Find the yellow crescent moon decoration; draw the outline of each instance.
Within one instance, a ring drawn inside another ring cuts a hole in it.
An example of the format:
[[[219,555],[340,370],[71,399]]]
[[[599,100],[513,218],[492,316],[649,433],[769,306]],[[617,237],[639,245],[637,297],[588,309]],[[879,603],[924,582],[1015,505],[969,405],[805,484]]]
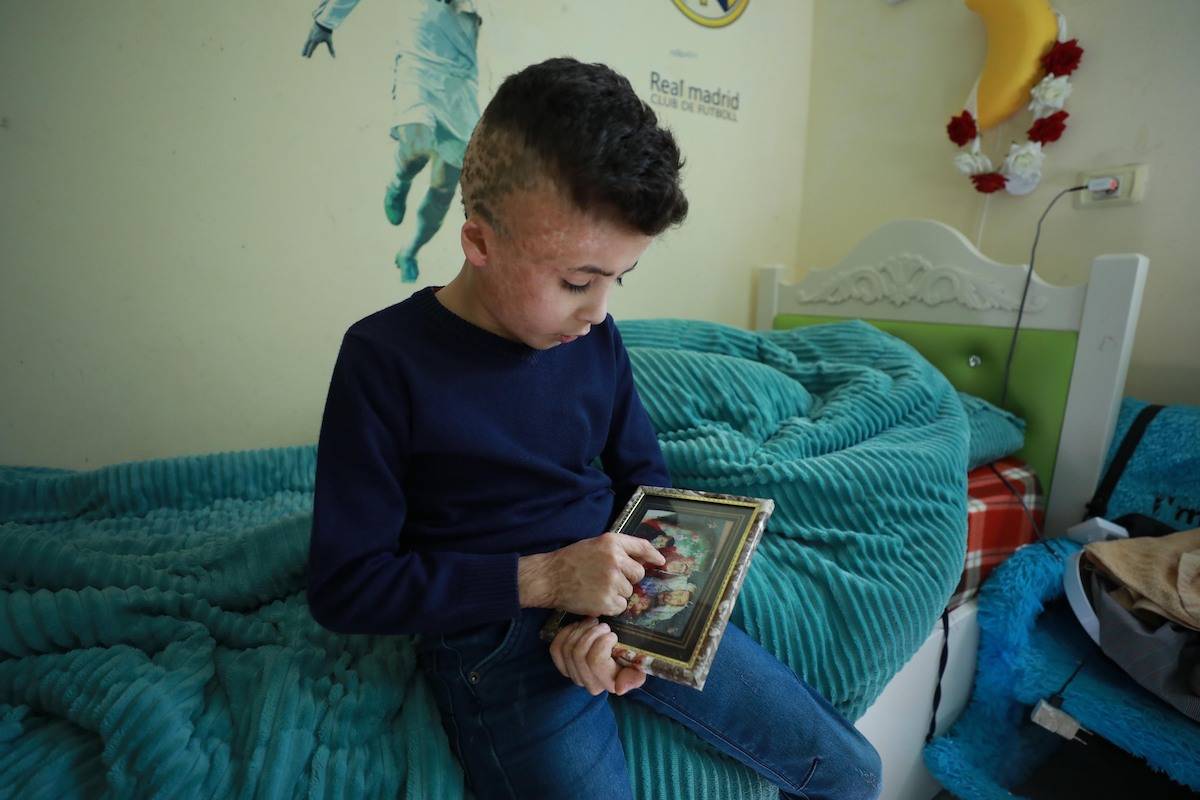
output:
[[[1032,87],[1041,75],[1040,58],[1057,38],[1057,20],[1047,0],[964,0],[967,7],[982,17],[987,33],[987,54],[977,93],[977,122],[980,130],[988,129],[1003,121],[1027,104]]]

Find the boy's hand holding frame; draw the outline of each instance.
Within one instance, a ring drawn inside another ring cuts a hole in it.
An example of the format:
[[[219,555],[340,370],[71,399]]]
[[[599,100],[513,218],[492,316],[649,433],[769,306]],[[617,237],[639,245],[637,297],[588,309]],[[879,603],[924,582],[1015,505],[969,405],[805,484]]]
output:
[[[608,625],[596,619],[606,613],[619,614],[625,610],[634,586],[645,577],[647,567],[665,566],[665,559],[647,540],[610,531],[598,537],[583,540],[553,553],[523,557],[519,565],[519,582],[522,606],[559,607],[588,618],[560,629],[550,647],[551,657],[560,673],[595,696],[604,691],[620,696],[644,684],[646,674],[640,668],[620,665],[611,656],[618,639]]]
[[[617,641],[617,636],[608,625],[592,617],[560,628],[550,647],[551,657],[560,673],[595,696],[605,691],[619,695],[640,687],[645,681],[646,673],[638,667],[623,666],[614,659],[612,654]]]
[[[518,568],[518,585],[524,590],[520,605],[558,608],[574,614],[589,616],[617,615],[623,612],[636,584],[644,579],[647,567],[662,567],[666,559],[645,539],[611,531],[593,538],[585,539],[551,553],[521,558]]]
[[[773,500],[670,488],[639,487],[618,519],[614,531],[551,553],[545,565],[574,565],[558,573],[554,585],[580,588],[569,598],[556,596],[549,606],[562,609],[551,616],[540,635],[551,644],[551,655],[561,673],[595,694],[606,690],[620,695],[644,682],[643,672],[701,689],[760,536],[774,507]],[[590,618],[576,621],[580,612]],[[644,556],[641,564],[633,556]]]

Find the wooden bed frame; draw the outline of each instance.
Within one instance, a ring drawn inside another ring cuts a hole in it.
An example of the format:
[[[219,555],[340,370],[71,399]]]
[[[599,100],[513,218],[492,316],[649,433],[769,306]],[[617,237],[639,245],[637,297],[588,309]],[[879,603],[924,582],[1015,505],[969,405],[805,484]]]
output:
[[[781,266],[762,268],[757,275],[755,327],[761,331],[858,317],[910,342],[959,388],[999,405],[1008,349],[1029,265],[1004,265],[984,257],[959,231],[934,220],[901,220],[887,223],[867,236],[836,267],[810,271],[796,283],[785,282],[787,271]],[[1057,536],[1081,519],[1100,476],[1119,410],[1149,261],[1141,254],[1101,255],[1093,260],[1088,283],[1072,287],[1051,286],[1034,273],[1026,299],[1006,406],[1027,421],[1026,447],[1017,454],[1033,464],[1048,491],[1046,535]],[[941,622],[856,724],[884,757],[884,799],[927,800],[940,789],[921,761],[942,643]],[[944,733],[965,707],[974,673],[979,632],[973,600],[950,614],[949,653],[937,730]]]

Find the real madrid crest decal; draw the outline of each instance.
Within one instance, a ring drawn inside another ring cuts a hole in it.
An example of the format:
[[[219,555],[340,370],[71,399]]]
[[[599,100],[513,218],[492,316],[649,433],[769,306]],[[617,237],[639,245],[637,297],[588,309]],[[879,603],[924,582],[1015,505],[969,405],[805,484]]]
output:
[[[727,26],[739,18],[747,7],[749,0],[673,0],[674,4],[683,14],[696,23],[706,27],[715,28]]]

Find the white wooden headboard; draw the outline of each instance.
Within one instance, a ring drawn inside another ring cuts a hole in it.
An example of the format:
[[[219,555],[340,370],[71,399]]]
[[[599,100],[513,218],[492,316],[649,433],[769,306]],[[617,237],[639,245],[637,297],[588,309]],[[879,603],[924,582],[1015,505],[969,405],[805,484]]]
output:
[[[921,323],[945,326],[923,329],[938,345],[920,349],[959,388],[999,402],[977,387],[1000,385],[1008,338],[994,329],[1013,330],[1029,265],[1004,265],[986,258],[959,231],[934,220],[898,220],[883,225],[860,242],[842,262],[827,270],[811,270],[800,282],[788,283],[784,266],[762,268],[757,275],[755,326],[762,331],[776,326],[778,315],[868,319],[885,327],[891,323]],[[1040,368],[1036,346],[1026,343],[1040,331],[1077,331],[1073,359],[1060,356],[1045,366],[1070,375],[1045,376],[1047,384],[1056,382],[1065,392],[1065,414],[1043,424],[1054,427],[1061,424],[1048,501],[1046,533],[1055,537],[1080,520],[1097,484],[1119,410],[1149,259],[1137,253],[1095,257],[1087,284],[1071,287],[1051,286],[1034,273],[1025,306],[1017,349],[1024,376],[1018,387],[1015,366],[1009,397],[1034,396]],[[1028,417],[1029,435],[1040,420]]]

